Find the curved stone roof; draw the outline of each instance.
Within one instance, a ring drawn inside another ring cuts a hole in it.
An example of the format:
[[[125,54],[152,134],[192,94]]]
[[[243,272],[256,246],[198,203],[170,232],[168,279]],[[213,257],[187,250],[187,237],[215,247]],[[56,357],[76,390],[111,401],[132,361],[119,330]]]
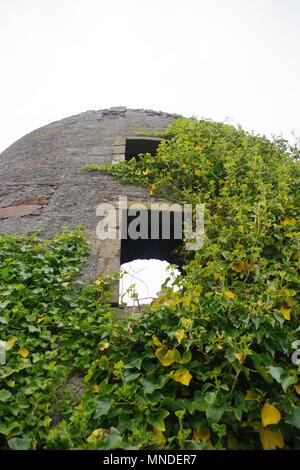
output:
[[[99,173],[83,172],[79,167],[86,162],[112,162],[116,140],[121,137],[140,135],[142,129],[153,131],[164,130],[176,116],[166,113],[149,110],[133,110],[122,106],[98,111],[89,111],[52,123],[34,131],[20,139],[3,152],[0,156],[0,232],[29,233],[41,225],[44,229],[44,237],[50,237],[65,225],[72,227],[83,223],[89,231],[94,231],[97,225],[96,208],[101,202],[115,201],[120,194],[135,199],[150,199],[145,190],[132,186],[124,186],[110,176]]]

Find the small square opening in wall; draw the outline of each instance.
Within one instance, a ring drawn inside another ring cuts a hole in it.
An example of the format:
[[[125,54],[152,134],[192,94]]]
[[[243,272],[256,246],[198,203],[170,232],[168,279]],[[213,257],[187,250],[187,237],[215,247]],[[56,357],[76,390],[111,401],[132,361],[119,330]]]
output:
[[[140,214],[141,218],[139,223],[135,225],[135,216],[126,215],[126,223],[122,227],[123,237],[121,241],[121,251],[120,255],[121,273],[119,288],[119,301],[128,305],[138,305],[151,302],[156,296],[162,285],[166,279],[180,274],[183,269],[183,260],[180,255],[183,239],[182,241],[183,220],[180,212],[170,210],[145,210],[141,209]],[[137,236],[132,237],[131,226],[132,222],[138,233]],[[171,264],[174,267],[170,270]],[[134,286],[133,291],[131,286]]]
[[[147,138],[126,138],[125,155],[125,160],[127,161],[134,157],[137,158],[139,154],[144,153],[149,153],[153,156],[155,156],[157,152],[157,149],[161,141],[161,138],[154,138],[151,137]]]
[[[121,253],[121,264],[131,261],[138,258],[150,259],[152,258],[165,260],[182,268],[182,261],[176,252],[182,245],[183,223],[182,213],[166,210],[149,210],[137,209],[138,216],[129,215],[127,210],[126,223],[122,228]],[[131,222],[135,231],[134,238],[131,230]],[[137,224],[134,223],[138,220]]]

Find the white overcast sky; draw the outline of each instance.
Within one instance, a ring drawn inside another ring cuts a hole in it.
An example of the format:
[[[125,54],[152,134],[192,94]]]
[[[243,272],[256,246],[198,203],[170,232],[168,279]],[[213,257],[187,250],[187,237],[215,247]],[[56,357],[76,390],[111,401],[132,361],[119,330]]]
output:
[[[173,112],[241,124],[244,128],[269,135],[282,133],[289,139],[293,130],[300,137],[300,0],[0,0],[0,151],[28,132],[52,121],[87,110],[120,105],[136,108],[142,107]]]

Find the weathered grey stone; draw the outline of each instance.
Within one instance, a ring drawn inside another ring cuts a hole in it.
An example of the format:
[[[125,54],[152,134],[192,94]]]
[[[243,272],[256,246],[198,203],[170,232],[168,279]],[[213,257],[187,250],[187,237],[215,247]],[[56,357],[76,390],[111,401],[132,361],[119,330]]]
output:
[[[117,146],[125,146],[126,142],[126,138],[122,136],[117,136],[114,141],[114,145]]]
[[[83,279],[91,279],[97,276],[101,262],[99,251],[100,240],[95,241],[97,224],[100,218],[96,216],[96,209],[99,204],[105,202],[117,202],[120,195],[135,200],[153,200],[144,188],[121,184],[110,176],[96,172],[83,172],[80,165],[90,162],[105,163],[124,159],[124,154],[113,152],[116,145],[124,146],[126,136],[141,136],[140,129],[157,132],[162,131],[174,120],[173,116],[150,111],[125,109],[127,107],[114,107],[109,110],[89,111],[57,121],[34,131],[18,140],[0,155],[0,208],[6,208],[23,199],[29,199],[43,194],[50,199],[39,215],[18,215],[0,220],[0,232],[29,233],[42,226],[44,230],[42,237],[50,238],[66,224],[71,228],[82,223],[87,229],[91,246],[91,253],[83,268]],[[113,270],[117,267],[117,256],[115,252],[103,259],[102,264]]]
[[[118,113],[122,113],[126,112],[127,108],[126,106],[116,106],[118,107],[113,107],[109,108],[109,111],[112,112]]]
[[[123,153],[121,154],[114,154],[112,159],[112,163],[116,163],[115,164],[125,160],[125,154]]]
[[[118,154],[125,154],[125,145],[115,145],[113,148],[113,155]]]

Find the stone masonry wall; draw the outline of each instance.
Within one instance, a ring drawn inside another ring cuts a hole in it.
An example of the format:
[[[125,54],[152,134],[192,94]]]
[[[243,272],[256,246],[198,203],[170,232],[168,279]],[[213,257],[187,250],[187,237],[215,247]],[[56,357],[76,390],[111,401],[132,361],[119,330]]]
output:
[[[81,164],[93,162],[102,163],[118,160],[116,146],[126,136],[140,135],[140,130],[157,131],[163,130],[178,116],[147,110],[129,110],[125,106],[98,111],[90,111],[55,122],[36,130],[17,141],[0,155],[0,233],[28,233],[40,226],[44,227],[43,238],[49,238],[59,231],[62,226],[74,227],[82,223],[88,231],[91,247],[91,254],[84,268],[84,278],[95,278],[98,273],[106,270],[111,271],[118,267],[116,261],[117,246],[111,253],[111,266],[105,268],[107,261],[103,257],[107,249],[94,237],[97,223],[96,208],[101,202],[113,202],[118,200],[118,196],[123,195],[133,200],[152,200],[144,189],[133,186],[122,185],[111,177],[100,173],[84,172],[80,169]]]

